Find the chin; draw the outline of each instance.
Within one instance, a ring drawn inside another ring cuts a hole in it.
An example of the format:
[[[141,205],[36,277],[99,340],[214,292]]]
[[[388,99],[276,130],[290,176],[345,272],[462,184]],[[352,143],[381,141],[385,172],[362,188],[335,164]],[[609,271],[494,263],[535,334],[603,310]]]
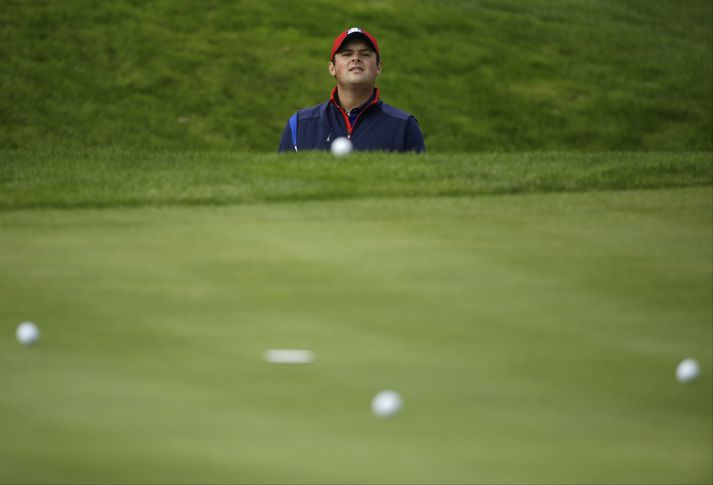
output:
[[[346,84],[361,85],[373,85],[376,80],[372,78],[367,76],[357,75],[359,76],[345,76],[344,80]]]

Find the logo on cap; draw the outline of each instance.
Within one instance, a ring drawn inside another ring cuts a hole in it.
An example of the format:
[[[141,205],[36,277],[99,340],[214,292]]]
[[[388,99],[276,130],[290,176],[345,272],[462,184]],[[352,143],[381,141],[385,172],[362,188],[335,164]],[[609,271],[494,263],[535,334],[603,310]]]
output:
[[[342,31],[335,39],[333,44],[331,53],[330,58],[333,62],[335,54],[341,46],[344,41],[349,37],[355,34],[359,34],[361,36],[370,43],[377,55],[377,57],[380,55],[378,45],[376,39],[368,32],[358,27],[352,27],[345,31]]]

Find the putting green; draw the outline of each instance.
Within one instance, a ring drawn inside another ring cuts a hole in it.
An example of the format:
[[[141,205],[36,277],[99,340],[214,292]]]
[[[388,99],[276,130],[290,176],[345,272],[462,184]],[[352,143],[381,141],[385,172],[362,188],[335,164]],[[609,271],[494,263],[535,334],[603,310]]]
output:
[[[713,259],[711,187],[699,188],[475,197],[384,199],[272,203],[234,206],[8,210],[0,213],[0,482],[156,482],[442,482],[710,482],[713,426],[711,375]],[[392,421],[371,417],[368,404],[377,390],[396,388],[405,398],[404,412]],[[297,367],[266,364],[261,355],[268,347],[313,349],[316,363]],[[702,377],[691,385],[679,385],[673,376],[677,362],[691,356],[701,362]],[[36,347],[22,348],[14,339],[15,326],[26,319],[38,323],[43,337]]]

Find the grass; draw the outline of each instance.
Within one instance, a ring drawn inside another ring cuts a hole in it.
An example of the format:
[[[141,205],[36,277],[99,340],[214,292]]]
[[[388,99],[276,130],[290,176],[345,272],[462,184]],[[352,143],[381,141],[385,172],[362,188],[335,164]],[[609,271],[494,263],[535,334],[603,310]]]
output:
[[[470,195],[675,187],[713,184],[713,156],[709,153],[553,153],[420,155],[357,154],[346,160],[338,160],[327,154],[306,153],[283,156],[277,154],[152,152],[121,149],[59,150],[0,150],[0,210],[40,207],[91,207],[251,203],[265,201],[316,200],[372,197]]]
[[[713,4],[708,0],[428,0],[375,0],[356,3],[210,0],[194,6],[170,1],[7,0],[0,14],[0,483],[710,483],[713,479],[713,300]],[[273,153],[289,114],[324,100],[334,81],[326,73],[326,53],[338,30],[356,24],[379,38],[385,70],[377,81],[385,101],[417,115],[430,152],[424,156],[362,153],[340,161],[318,152],[279,156]],[[383,388],[396,388],[405,398],[404,413],[390,422],[369,415],[370,397]],[[294,347],[315,350],[317,362],[307,366],[272,366],[261,360],[264,349]],[[686,356],[701,362],[702,377],[688,386],[674,381],[675,365]],[[24,349],[14,339],[15,327],[27,319],[40,324],[42,341]]]
[[[118,150],[3,152],[0,175],[0,430],[0,483],[708,483],[713,479],[712,448],[713,195],[708,154],[521,154],[388,157],[363,155],[339,162],[317,154],[298,156],[126,152]],[[368,402],[382,388],[398,389],[406,400],[403,414],[390,422],[371,417]],[[267,348],[310,348],[318,360],[309,366],[272,366],[261,359]],[[23,348],[14,341],[15,326],[26,319],[39,323],[43,340],[34,348]],[[675,365],[686,356],[701,362],[702,378],[687,386],[674,381]]]
[[[296,109],[324,102],[333,83],[326,70],[328,51],[338,31],[358,24],[375,33],[383,49],[384,72],[378,81],[384,100],[418,116],[429,149],[434,152],[551,151],[709,151],[713,149],[713,7],[709,0],[478,0],[423,1],[409,0],[380,0],[340,6],[323,0],[296,3],[282,0],[209,1],[197,6],[161,0],[148,3],[125,0],[99,3],[83,0],[57,2],[6,0],[0,13],[0,148],[123,146],[141,149],[193,151],[275,151],[285,122]]]

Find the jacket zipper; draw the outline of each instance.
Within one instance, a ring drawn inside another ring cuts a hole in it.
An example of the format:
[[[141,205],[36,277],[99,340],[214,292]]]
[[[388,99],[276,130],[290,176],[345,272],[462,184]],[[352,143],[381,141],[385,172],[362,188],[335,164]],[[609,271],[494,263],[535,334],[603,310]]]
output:
[[[347,128],[347,138],[350,139],[352,138],[353,128],[357,123],[362,114],[368,110],[373,106],[378,103],[379,97],[378,87],[377,89],[374,98],[371,103],[362,110],[357,116],[355,120],[353,125],[349,122],[349,117],[345,110],[332,98],[333,102],[340,112],[345,120],[345,124]]]

